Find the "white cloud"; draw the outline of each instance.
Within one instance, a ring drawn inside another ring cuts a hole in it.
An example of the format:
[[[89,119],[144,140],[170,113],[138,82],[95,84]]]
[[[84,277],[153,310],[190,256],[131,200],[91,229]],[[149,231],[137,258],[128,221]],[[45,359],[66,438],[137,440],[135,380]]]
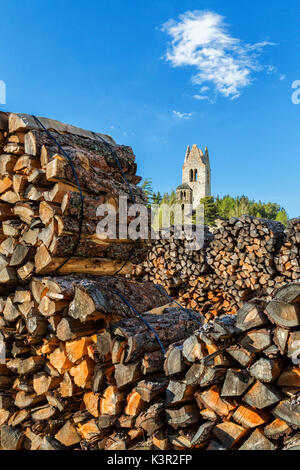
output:
[[[210,100],[210,97],[206,95],[202,95],[196,94],[192,96],[197,100]]]
[[[172,112],[173,116],[174,116],[180,119],[186,119],[186,120],[191,118],[193,114],[194,113],[182,113],[178,111],[174,110]]]
[[[277,67],[276,67],[273,65],[268,65],[267,64],[266,69],[267,74],[272,74],[277,72]]]
[[[272,65],[268,65],[265,67],[267,74],[271,75],[275,75],[278,79],[280,81],[282,81],[286,79],[286,75],[278,72],[278,68],[276,66]]]
[[[240,94],[242,89],[250,85],[254,79],[252,74],[265,68],[258,63],[258,56],[266,45],[275,45],[266,41],[253,44],[248,44],[230,35],[223,17],[213,12],[207,11],[189,11],[179,16],[177,21],[171,19],[163,25],[162,30],[166,32],[171,38],[165,58],[173,67],[190,66],[196,68],[196,74],[191,78],[194,84],[201,85],[206,82],[210,83],[217,92],[232,99],[237,98]],[[194,96],[199,98],[203,92],[199,95]]]

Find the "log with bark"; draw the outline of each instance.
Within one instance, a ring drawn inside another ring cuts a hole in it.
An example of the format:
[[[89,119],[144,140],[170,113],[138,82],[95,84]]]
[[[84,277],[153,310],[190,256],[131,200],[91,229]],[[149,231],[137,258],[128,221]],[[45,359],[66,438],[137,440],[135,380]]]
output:
[[[6,363],[0,366],[0,440],[2,449],[139,449],[147,442],[147,448],[161,450],[226,450],[267,450],[298,449],[298,429],[300,425],[299,369],[298,365],[300,325],[293,316],[292,325],[289,314],[300,306],[299,283],[295,281],[276,290],[271,300],[255,299],[245,303],[236,315],[223,315],[209,321],[199,314],[179,308],[166,307],[161,314],[151,313],[148,309],[165,301],[152,284],[140,285],[121,279],[72,276],[35,278],[28,287],[19,288],[14,295],[2,300],[1,329],[7,352]],[[120,299],[108,291],[110,287],[123,294],[135,308],[141,312],[151,330],[140,317],[122,309]],[[38,334],[36,327],[39,323],[43,335]]]
[[[138,184],[141,178],[136,175],[135,155],[130,147],[116,144],[111,137],[91,132],[44,118],[39,119],[56,141],[58,146],[31,115],[1,113],[1,118],[0,195],[0,217],[2,224],[0,239],[0,254],[6,258],[1,258],[0,271],[0,283],[9,286],[15,285],[18,278],[27,281],[36,273],[52,273],[72,254],[72,258],[64,268],[65,273],[113,274],[119,270],[129,273],[131,269],[131,263],[139,263],[145,258],[148,248],[141,238],[131,241],[126,230],[133,218],[126,215],[124,204],[126,198],[129,209],[133,203],[145,204],[145,196]],[[116,230],[109,232],[105,223],[108,209],[114,210],[111,221],[116,221]],[[80,227],[81,202],[78,181],[84,195],[82,227]],[[74,166],[78,180],[74,176],[70,163],[65,156],[65,152]],[[76,250],[74,250],[79,234],[81,230],[81,238]],[[98,267],[102,259],[105,263],[105,268]],[[105,209],[99,212],[101,206]],[[79,258],[75,263],[73,258]]]

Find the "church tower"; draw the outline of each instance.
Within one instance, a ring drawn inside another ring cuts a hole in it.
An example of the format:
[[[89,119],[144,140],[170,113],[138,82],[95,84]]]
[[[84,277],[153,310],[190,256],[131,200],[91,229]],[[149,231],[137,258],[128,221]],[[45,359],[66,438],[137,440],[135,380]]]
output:
[[[192,200],[194,210],[199,204],[201,199],[211,195],[211,174],[208,151],[207,147],[204,154],[195,143],[190,150],[190,146],[187,147],[184,164],[182,168],[182,185],[177,188],[177,194],[179,201],[188,202],[186,199]],[[188,198],[184,197],[188,195]]]

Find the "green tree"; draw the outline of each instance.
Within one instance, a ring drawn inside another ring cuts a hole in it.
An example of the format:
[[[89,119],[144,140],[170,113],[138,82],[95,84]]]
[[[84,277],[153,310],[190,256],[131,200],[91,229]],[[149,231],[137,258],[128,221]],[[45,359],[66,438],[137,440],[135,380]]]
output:
[[[278,204],[269,202],[265,204],[261,201],[256,202],[243,195],[243,196],[232,197],[228,195],[222,197],[218,196],[205,198],[201,201],[204,205],[205,223],[209,225],[214,225],[216,218],[230,219],[232,217],[239,217],[243,215],[246,215],[273,220],[277,220],[286,225],[288,220],[288,216],[284,208],[280,207]]]
[[[152,203],[155,204],[160,205],[162,201],[163,196],[162,196],[160,192],[159,191],[156,193],[154,192],[152,196]]]
[[[221,199],[218,195],[215,199],[215,203],[217,208],[218,216],[222,218],[230,218],[234,211],[235,202],[233,198],[228,195],[227,195],[222,198]]]
[[[152,181],[150,178],[144,178],[140,184],[141,189],[143,190],[146,195],[147,199],[147,206],[150,207],[152,203],[153,194]]]
[[[204,221],[205,225],[212,226],[210,225],[215,225],[215,221],[219,216],[217,206],[214,197],[210,196],[202,199],[201,199],[200,203],[204,205]]]
[[[288,216],[285,210],[283,209],[281,209],[278,213],[275,220],[280,222],[284,225],[287,225],[288,221]]]

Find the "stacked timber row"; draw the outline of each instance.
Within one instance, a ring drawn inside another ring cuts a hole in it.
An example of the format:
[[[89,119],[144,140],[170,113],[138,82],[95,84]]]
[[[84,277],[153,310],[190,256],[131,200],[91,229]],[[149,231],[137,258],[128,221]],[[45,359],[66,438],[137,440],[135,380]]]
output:
[[[276,266],[279,273],[284,277],[286,281],[299,279],[300,275],[300,218],[296,218],[289,220],[288,225],[285,232],[286,234],[286,243],[282,246],[278,255],[276,258]]]
[[[153,240],[151,244],[151,250],[148,254],[146,259],[139,265],[134,267],[134,276],[141,277],[145,280],[152,281],[165,287],[171,292],[189,279],[194,279],[201,274],[209,272],[210,270],[206,257],[206,250],[213,237],[206,225],[197,243],[192,235],[182,235],[178,228],[171,227],[169,236],[167,231],[161,231],[159,240]]]
[[[207,320],[211,320],[215,317],[224,314],[237,314],[238,306],[236,300],[228,291],[222,279],[216,274],[211,273],[206,275],[201,276],[191,279],[181,286],[178,292],[178,299],[180,304],[184,307],[194,309],[203,315],[204,315]]]
[[[193,364],[184,375],[178,375],[171,387],[178,390],[183,386],[193,388],[194,405],[198,404],[192,412],[188,400],[178,401],[171,413],[167,411],[174,423],[179,424],[180,434],[183,443],[190,448],[197,446],[211,450],[227,449],[250,450],[300,450],[299,352],[300,324],[300,282],[295,282],[285,285],[274,292],[272,299],[268,302],[261,299],[256,299],[244,304],[235,316],[224,316],[212,323],[208,323],[198,330],[191,339],[183,344],[182,353],[183,357]],[[202,358],[215,351],[219,354],[206,362]],[[200,419],[195,426],[197,413]]]
[[[104,204],[109,204],[116,209],[116,219],[126,227],[129,221],[126,216],[121,219],[119,212],[119,196],[128,196],[128,204],[144,202],[144,196],[141,190],[136,186],[140,179],[136,174],[135,158],[131,148],[116,144],[111,137],[87,131],[44,118],[39,118],[42,123],[60,145],[62,150],[56,145],[39,123],[32,116],[26,115],[1,113],[0,118],[0,145],[2,152],[0,159],[0,219],[2,223],[0,250],[0,285],[14,285],[20,280],[29,280],[34,273],[44,274],[53,272],[71,255],[78,236],[81,202],[78,185],[69,163],[65,157],[63,151],[69,156],[75,168],[84,197],[83,219],[81,239],[73,258],[60,269],[60,273],[73,273],[106,274],[117,270],[127,258],[135,262],[140,262],[143,258],[145,247],[137,241],[130,241],[126,235],[120,240],[117,232],[109,238],[98,224],[103,219],[104,211],[98,215],[97,208]],[[131,271],[127,264],[123,269],[123,273]]]
[[[214,237],[207,249],[207,261],[212,270],[211,274],[192,279],[180,289],[179,296],[182,305],[195,308],[206,315],[208,319],[223,313],[235,313],[243,302],[257,296],[270,297],[275,289],[286,282],[286,278],[277,269],[277,257],[286,237],[283,225],[279,222],[247,216],[243,216],[239,218],[233,218],[228,221],[224,221],[218,229],[214,231]]]
[[[157,333],[166,351],[164,355],[155,335],[137,318],[125,318],[133,313],[120,306],[120,300],[108,289],[116,289],[124,294],[136,308],[144,312],[155,303],[157,307],[163,300],[153,285],[135,287],[132,281],[106,279],[103,287],[99,281],[96,296],[92,280],[58,279],[41,278],[32,282],[30,291],[38,305],[40,322],[22,318],[23,328],[15,326],[3,330],[8,355],[6,364],[1,365],[0,426],[1,445],[3,449],[98,449],[117,450],[126,449],[275,450],[300,448],[299,348],[300,334],[300,282],[290,283],[275,292],[271,301],[256,299],[244,304],[236,316],[226,315],[206,323],[191,311],[170,308],[144,313],[144,319]],[[116,311],[121,312],[116,322],[110,323],[109,319]],[[19,292],[13,302],[19,306],[24,293]],[[53,305],[46,315],[45,304]],[[61,310],[61,302],[65,302],[65,308]]]
[[[138,283],[118,277],[72,276],[33,278],[29,286],[16,289],[8,299],[1,299],[1,334],[0,395],[0,449],[33,449],[94,448],[119,449],[141,442],[145,433],[161,428],[160,418],[164,412],[162,397],[168,382],[163,373],[164,354],[157,339],[151,332],[155,330],[165,348],[175,341],[181,342],[192,334],[199,323],[185,310],[177,309],[165,310],[161,307],[167,302],[164,293],[157,290],[152,283]],[[143,315],[143,321],[136,315],[136,311]]]
[[[243,302],[257,296],[264,296],[268,298],[276,288],[283,284],[288,278],[283,275],[282,270],[288,267],[290,274],[289,278],[296,279],[300,272],[297,259],[298,253],[297,234],[291,235],[291,239],[281,250],[282,257],[278,258],[279,251],[285,240],[297,226],[296,222],[287,234],[280,222],[245,216],[224,221],[211,235],[206,227],[205,234],[205,244],[199,252],[186,252],[184,246],[175,240],[170,242],[163,240],[153,242],[151,250],[143,264],[135,268],[135,274],[161,284],[165,287],[176,286],[178,291],[173,290],[173,295],[177,295],[182,306],[194,309],[204,314],[208,320],[218,315],[236,312]]]
[[[209,248],[207,256],[209,265],[213,268],[214,273],[223,281],[223,286],[231,296],[235,299],[237,304],[245,300],[251,296],[263,293],[270,295],[274,289],[277,283],[284,280],[277,278],[277,272],[275,262],[275,257],[283,243],[285,238],[284,227],[281,223],[265,219],[260,219],[248,216],[243,216],[237,219],[235,218],[223,222],[222,225],[215,234],[214,239]]]

